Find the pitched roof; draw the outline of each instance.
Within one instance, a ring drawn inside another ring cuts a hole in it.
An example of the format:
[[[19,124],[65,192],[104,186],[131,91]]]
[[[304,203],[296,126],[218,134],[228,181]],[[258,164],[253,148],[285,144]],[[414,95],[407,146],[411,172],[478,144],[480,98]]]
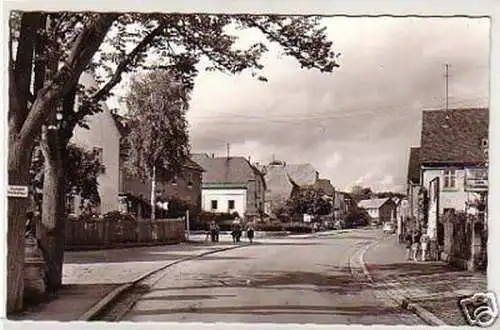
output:
[[[481,145],[482,139],[488,138],[489,112],[487,108],[450,109],[449,111],[436,110],[429,111],[423,111],[420,159],[422,164],[444,164],[448,163],[467,164],[476,164],[484,162],[486,159]]]
[[[250,180],[254,180],[257,173],[255,168],[243,157],[217,157],[213,158],[201,156],[201,157],[193,155],[193,159],[206,171],[203,174],[203,185],[208,184],[208,185],[217,184],[245,184]]]
[[[278,203],[289,198],[294,186],[296,186],[295,182],[291,179],[286,170],[283,166],[278,165],[276,166],[268,166],[266,169],[266,173],[264,177],[266,182],[267,187],[270,192],[270,199]]]
[[[285,165],[287,172],[290,176],[294,182],[300,186],[306,186],[315,184],[317,180],[317,171],[311,164],[308,163],[304,164],[289,164]]]
[[[410,152],[408,165],[407,180],[410,181],[415,184],[419,184],[420,182],[420,148],[418,147],[412,147],[411,149],[410,147]]]
[[[388,201],[391,199],[389,198],[383,198],[381,199],[368,199],[362,200],[358,203],[358,207],[368,209],[377,209],[379,208]]]

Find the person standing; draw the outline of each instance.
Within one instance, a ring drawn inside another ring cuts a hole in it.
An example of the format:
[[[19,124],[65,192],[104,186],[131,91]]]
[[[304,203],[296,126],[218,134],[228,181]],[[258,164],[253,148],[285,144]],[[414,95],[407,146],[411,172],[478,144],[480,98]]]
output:
[[[249,240],[250,243],[253,243],[254,234],[255,230],[253,221],[249,221],[247,225],[247,236]]]
[[[421,253],[421,259],[422,261],[426,261],[426,257],[428,252],[428,248],[430,239],[426,231],[426,228],[423,228],[423,233],[420,239]]]
[[[418,256],[420,241],[420,234],[419,230],[417,230],[413,233],[412,240],[412,258],[414,261],[418,261],[417,256]]]

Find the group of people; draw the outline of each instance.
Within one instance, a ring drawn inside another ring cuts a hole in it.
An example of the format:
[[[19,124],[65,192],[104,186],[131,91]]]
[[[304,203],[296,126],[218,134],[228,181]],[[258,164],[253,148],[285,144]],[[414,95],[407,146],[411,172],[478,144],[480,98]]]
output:
[[[254,236],[255,234],[255,230],[254,223],[250,221],[244,227],[241,223],[240,219],[236,218],[233,222],[231,228],[231,234],[233,243],[240,243],[243,231],[246,231],[249,242],[253,243]],[[215,243],[219,241],[219,236],[220,228],[215,221],[212,221],[209,226],[209,230],[207,234],[207,240],[210,234],[211,241]]]
[[[407,250],[407,260],[419,261],[419,255],[421,261],[426,261],[429,251],[429,245],[430,239],[426,231],[426,228],[422,228],[422,231],[417,229],[407,232],[405,237]]]

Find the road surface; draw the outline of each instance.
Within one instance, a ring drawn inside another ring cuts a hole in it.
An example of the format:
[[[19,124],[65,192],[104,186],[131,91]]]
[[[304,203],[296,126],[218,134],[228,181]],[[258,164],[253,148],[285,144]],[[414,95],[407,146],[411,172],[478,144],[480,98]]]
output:
[[[359,253],[362,248],[382,236],[379,230],[355,230],[346,233],[324,237],[263,240],[254,245],[214,255],[210,258],[184,262],[167,269],[164,276],[143,295],[121,321],[203,322],[315,323],[320,324],[383,324],[394,325],[398,324],[413,325],[424,324],[416,315],[399,308],[381,293],[376,291],[360,278],[353,276],[353,271],[359,271]]]

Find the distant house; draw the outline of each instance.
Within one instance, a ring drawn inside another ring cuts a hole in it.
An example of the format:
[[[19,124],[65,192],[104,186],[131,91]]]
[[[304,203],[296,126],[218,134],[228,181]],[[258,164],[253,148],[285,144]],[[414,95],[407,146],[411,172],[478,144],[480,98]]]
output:
[[[284,205],[287,200],[291,197],[293,192],[299,187],[291,178],[286,169],[285,163],[281,162],[274,162],[262,168],[267,189],[266,194],[266,214],[272,216],[278,209]]]
[[[119,196],[120,175],[119,162],[120,142],[121,134],[110,110],[105,103],[101,103],[102,111],[88,117],[87,121],[88,129],[77,126],[74,131],[70,142],[86,150],[95,152],[96,156],[106,169],[97,177],[98,185],[98,191],[100,198],[100,203],[91,207],[98,213],[105,213],[119,209]],[[69,213],[77,215],[81,213],[81,200],[77,197],[71,197],[68,202],[69,208]],[[97,83],[90,74],[85,73],[81,75],[80,83],[87,88],[97,88]],[[80,104],[77,99],[75,107],[78,108]]]
[[[438,236],[438,240],[442,241],[442,235],[438,233],[439,227],[439,215],[449,211],[466,211],[466,202],[475,195],[473,191],[488,190],[488,173],[485,164],[487,160],[489,113],[487,107],[477,109],[465,109],[433,110],[423,111],[420,158],[421,174],[421,185],[429,191],[430,195],[437,197],[429,199],[428,228],[430,236]],[[435,184],[431,190],[431,182]]]
[[[276,160],[267,165],[258,165],[264,175],[265,182],[268,190],[267,193],[268,198],[266,202],[268,214],[270,215],[281,207],[291,196],[294,191],[301,187],[315,187],[324,189],[326,195],[332,197],[334,189],[329,180],[323,179],[319,179],[319,172],[310,164],[288,164],[283,161]]]
[[[334,196],[334,220],[345,221],[347,217],[355,208],[356,204],[354,200],[348,193],[337,191],[335,191]]]
[[[244,157],[213,157],[203,154],[197,154],[192,157],[204,170],[202,181],[202,210],[217,213],[231,213],[236,212],[241,216],[253,218],[259,217],[264,213],[264,208],[266,185],[262,173],[255,167]]]
[[[418,220],[418,213],[419,209],[418,206],[419,192],[421,188],[420,181],[421,183],[420,162],[420,147],[411,147],[409,153],[408,163],[407,178],[407,186],[408,206],[409,210],[408,217],[413,221]]]
[[[372,224],[379,224],[394,221],[394,214],[395,206],[394,201],[390,198],[384,198],[380,199],[375,198],[371,199],[362,200],[358,203],[358,207],[365,209],[368,213],[371,219]]]

